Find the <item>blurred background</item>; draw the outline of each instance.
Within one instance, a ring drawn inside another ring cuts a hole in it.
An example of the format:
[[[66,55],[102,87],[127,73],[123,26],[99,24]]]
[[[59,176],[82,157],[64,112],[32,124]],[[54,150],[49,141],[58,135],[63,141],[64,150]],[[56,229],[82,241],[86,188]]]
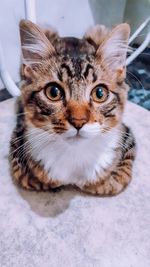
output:
[[[91,26],[95,24],[103,24],[110,27],[122,22],[128,22],[131,26],[131,35],[140,25],[140,24],[150,16],[150,0],[73,0],[36,0],[36,9],[37,23],[43,25],[50,25],[57,29],[57,30],[61,36],[69,36],[82,37],[85,31]],[[17,83],[19,82],[20,46],[18,24],[21,18],[25,18],[25,9],[24,0],[0,0],[0,39],[2,44],[6,66],[14,81]],[[150,47],[147,47],[140,56],[129,65],[127,69],[127,81],[131,88],[128,99],[150,110]],[[145,29],[134,41],[134,42],[130,45],[136,49],[143,41],[148,31],[150,31],[150,24]],[[0,101],[4,100],[11,97],[5,88],[1,80],[0,81]]]

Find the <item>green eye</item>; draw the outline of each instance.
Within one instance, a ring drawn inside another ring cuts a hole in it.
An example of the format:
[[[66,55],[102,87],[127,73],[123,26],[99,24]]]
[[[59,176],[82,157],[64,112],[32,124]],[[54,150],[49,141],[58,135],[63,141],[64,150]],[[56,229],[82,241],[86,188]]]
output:
[[[45,91],[45,95],[46,93],[47,98],[53,101],[58,101],[62,99],[63,95],[63,91],[62,87],[61,89],[59,85],[55,84],[50,84],[46,87]]]
[[[91,94],[93,101],[99,102],[100,103],[106,101],[106,100],[108,97],[108,88],[107,90],[106,86],[103,85],[99,85],[97,86],[93,89]]]

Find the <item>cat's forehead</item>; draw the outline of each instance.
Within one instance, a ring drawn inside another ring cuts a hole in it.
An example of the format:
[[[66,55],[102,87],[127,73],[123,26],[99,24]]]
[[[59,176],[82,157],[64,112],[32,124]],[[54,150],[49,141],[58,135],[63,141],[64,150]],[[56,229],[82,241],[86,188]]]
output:
[[[93,56],[95,53],[95,47],[88,42],[88,41],[84,39],[80,39],[73,37],[66,37],[62,38],[59,38],[55,44],[55,48],[58,54],[64,56],[68,55],[69,56],[75,58],[83,57],[88,54],[89,56]]]
[[[82,80],[87,78],[87,77],[93,80],[95,79],[94,68],[95,52],[95,48],[85,40],[83,39],[79,39],[71,37],[67,37],[69,38],[61,38],[57,43],[55,46],[59,59],[60,77],[61,75],[62,80],[66,78],[67,81],[67,79],[76,80]]]

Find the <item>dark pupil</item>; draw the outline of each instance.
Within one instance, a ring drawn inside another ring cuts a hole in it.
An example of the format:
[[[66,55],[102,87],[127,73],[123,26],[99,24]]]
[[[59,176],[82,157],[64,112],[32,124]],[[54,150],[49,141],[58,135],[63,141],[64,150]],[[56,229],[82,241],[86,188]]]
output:
[[[55,98],[59,95],[59,89],[57,87],[53,86],[52,86],[50,90],[51,95],[54,99]]]
[[[98,99],[99,97],[99,99],[103,97],[103,89],[102,88],[98,88],[96,91],[96,95]]]

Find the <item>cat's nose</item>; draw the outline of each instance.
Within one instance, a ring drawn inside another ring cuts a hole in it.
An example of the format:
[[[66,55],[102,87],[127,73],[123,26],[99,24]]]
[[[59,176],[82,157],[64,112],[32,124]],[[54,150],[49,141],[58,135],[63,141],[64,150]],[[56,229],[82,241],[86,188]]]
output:
[[[72,117],[69,119],[69,123],[73,125],[77,130],[80,130],[87,122],[87,118],[85,117],[79,119],[74,117]]]
[[[89,118],[89,109],[87,104],[83,102],[79,102],[79,103],[76,101],[70,100],[69,104],[68,102],[67,112],[67,116],[68,122],[72,125],[78,130],[79,130],[88,122]]]

